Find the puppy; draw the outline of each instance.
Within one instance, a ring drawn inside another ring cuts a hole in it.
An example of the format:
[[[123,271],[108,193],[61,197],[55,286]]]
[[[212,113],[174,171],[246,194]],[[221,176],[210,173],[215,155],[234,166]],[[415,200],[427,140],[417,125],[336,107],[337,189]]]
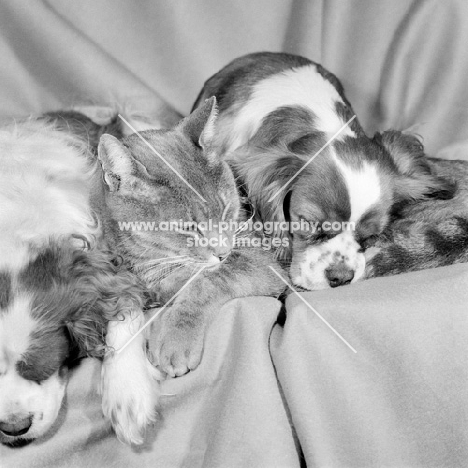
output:
[[[129,310],[142,308],[141,288],[135,278],[116,264],[101,237],[101,229],[93,214],[92,195],[102,181],[94,160],[93,151],[100,134],[83,116],[68,114],[69,120],[51,116],[37,120],[31,120],[0,128],[0,290],[0,442],[12,446],[23,445],[52,431],[64,397],[68,376],[68,369],[78,358],[86,356],[104,357],[107,324],[109,320],[125,330]],[[122,404],[127,403],[128,392],[135,391],[128,379],[139,378],[137,362],[132,369],[117,368],[112,384],[120,388]],[[112,421],[117,428],[139,426],[128,416]],[[74,124],[85,137],[81,138],[73,130]],[[141,398],[153,404],[152,394]],[[138,400],[138,391],[130,396]],[[103,392],[109,392],[109,385]],[[144,356],[143,346],[140,354]]]
[[[366,251],[366,278],[390,275],[464,262],[468,262],[468,161],[444,160],[426,157],[422,143],[413,135],[399,136],[390,131],[375,135],[379,142],[394,152],[396,143],[400,154],[411,153],[410,157],[424,159],[434,173],[442,177],[453,180],[456,185],[456,191],[452,200],[428,200],[408,205],[398,212],[396,216],[382,234],[373,242],[373,246]]]
[[[380,234],[388,224],[393,207],[411,201],[431,198],[451,198],[454,188],[450,181],[432,174],[428,163],[409,152],[401,153],[397,144],[389,146],[367,137],[359,123],[338,79],[320,65],[302,57],[281,53],[262,52],[238,58],[207,80],[194,105],[198,107],[210,96],[216,96],[220,107],[214,146],[230,164],[254,207],[257,219],[263,223],[274,222],[274,237],[288,238],[277,254],[290,268],[290,276],[295,285],[311,290],[340,286],[359,280],[365,273],[365,248],[367,240]],[[395,142],[402,135],[395,132]]]

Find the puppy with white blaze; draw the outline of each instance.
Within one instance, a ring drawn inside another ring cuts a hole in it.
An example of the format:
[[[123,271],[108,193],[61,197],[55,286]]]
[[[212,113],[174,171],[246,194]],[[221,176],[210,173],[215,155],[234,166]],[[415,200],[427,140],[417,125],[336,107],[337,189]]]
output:
[[[55,118],[31,120],[0,128],[0,443],[12,446],[19,446],[53,432],[66,389],[69,366],[84,356],[104,357],[103,396],[106,415],[110,418],[119,437],[128,442],[142,442],[142,433],[154,415],[156,393],[153,368],[146,359],[144,335],[139,336],[120,356],[104,355],[107,347],[120,347],[144,321],[142,313],[142,289],[135,277],[115,262],[95,213],[102,215],[102,173],[93,150],[101,133],[98,127],[80,114],[72,114],[68,123]],[[75,124],[84,137],[73,134]]]
[[[364,251],[372,239],[383,231],[395,209],[409,202],[431,198],[452,198],[454,189],[452,183],[431,173],[430,165],[418,154],[407,151],[405,135],[396,131],[392,146],[382,146],[380,138],[368,138],[359,123],[338,79],[320,65],[302,57],[283,53],[260,52],[238,58],[207,80],[193,107],[198,107],[209,97],[216,96],[219,108],[214,145],[231,166],[252,204],[259,222],[276,222],[274,236],[282,238],[279,258],[290,265],[290,276],[295,285],[311,290],[340,286],[362,279],[365,269]]]

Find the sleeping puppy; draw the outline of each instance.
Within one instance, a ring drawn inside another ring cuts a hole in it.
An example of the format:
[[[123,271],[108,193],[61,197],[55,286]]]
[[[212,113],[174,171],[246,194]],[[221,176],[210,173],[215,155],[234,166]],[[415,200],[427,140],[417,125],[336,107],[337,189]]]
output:
[[[390,275],[464,262],[468,262],[468,161],[446,160],[425,157],[423,146],[415,136],[409,135],[402,136],[390,131],[376,135],[376,139],[393,153],[399,153],[406,160],[409,154],[424,159],[436,175],[455,181],[457,187],[454,198],[449,200],[427,200],[405,206],[367,252],[366,278]]]
[[[338,79],[320,65],[302,57],[281,53],[263,52],[238,58],[207,80],[195,103],[194,109],[214,94],[220,104],[214,146],[229,163],[254,207],[256,218],[264,223],[273,221],[275,237],[287,238],[277,255],[290,267],[290,276],[295,285],[311,290],[340,286],[363,278],[365,269],[364,252],[367,240],[380,234],[388,224],[393,207],[411,201],[432,198],[451,198],[453,191],[452,182],[432,174],[425,159],[413,159],[414,154],[394,154],[394,149],[366,136],[358,121]]]
[[[84,118],[74,115],[69,123],[53,117],[16,123],[0,129],[0,431],[0,443],[12,446],[23,445],[52,431],[62,403],[68,378],[68,368],[83,356],[103,357],[104,353],[107,323],[127,316],[130,308],[141,308],[141,288],[134,278],[116,265],[101,240],[101,229],[94,216],[90,200],[92,193],[102,176],[96,170],[92,148],[97,145],[100,132],[93,133]],[[135,389],[126,380],[137,377],[138,364],[131,369],[120,369],[121,382],[118,378],[112,383],[119,387],[122,396]],[[127,425],[130,416],[123,420],[113,420],[114,426]],[[86,137],[80,138],[72,133],[75,124]],[[151,396],[142,395],[143,401],[152,400]],[[141,394],[137,392],[131,396],[137,400]]]

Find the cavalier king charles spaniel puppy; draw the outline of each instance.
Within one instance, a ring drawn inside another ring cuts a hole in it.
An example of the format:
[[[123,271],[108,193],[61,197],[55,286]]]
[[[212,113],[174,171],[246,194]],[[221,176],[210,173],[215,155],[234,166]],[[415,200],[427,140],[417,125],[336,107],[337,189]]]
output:
[[[137,443],[142,441],[141,433],[154,412],[155,400],[154,370],[146,359],[144,335],[140,335],[118,356],[104,351],[122,346],[144,322],[142,314],[142,289],[135,277],[119,265],[102,236],[101,227],[94,214],[94,204],[98,203],[102,177],[94,154],[100,133],[90,121],[79,114],[70,114],[66,120],[51,116],[9,125],[0,129],[0,290],[0,443],[12,446],[23,445],[53,430],[65,393],[69,368],[80,356],[104,357],[103,398],[105,414],[111,419],[118,436],[125,441]],[[74,130],[81,132],[82,137],[75,134]]]
[[[382,145],[380,138],[368,138],[359,123],[338,79],[320,65],[302,57],[283,53],[261,52],[238,58],[207,80],[193,107],[198,107],[209,97],[216,96],[219,106],[214,146],[230,164],[255,211],[256,218],[263,223],[273,223],[273,236],[282,238],[278,255],[290,268],[290,276],[295,285],[311,290],[340,286],[359,280],[365,273],[365,250],[372,239],[385,229],[394,210],[408,202],[436,198],[451,198],[455,189],[449,180],[433,174],[427,162],[416,152],[408,151],[406,138],[399,132],[394,132],[391,144]]]

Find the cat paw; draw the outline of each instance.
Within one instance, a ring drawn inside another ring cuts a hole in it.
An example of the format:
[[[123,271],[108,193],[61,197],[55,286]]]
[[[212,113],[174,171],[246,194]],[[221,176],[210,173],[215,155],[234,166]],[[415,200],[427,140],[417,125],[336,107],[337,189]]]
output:
[[[155,338],[151,340],[149,345],[150,351],[150,359],[154,365],[171,377],[176,377],[181,376],[197,368],[201,360],[203,349],[203,343],[204,335],[203,330],[199,327],[189,329],[185,328],[179,328],[175,326],[171,326],[166,329],[161,331]]]
[[[141,445],[144,441],[147,426],[156,420],[157,385],[158,372],[146,359],[131,360],[131,353],[126,354],[124,349],[122,355],[113,353],[105,358],[102,367],[102,408],[105,417],[110,420],[117,436],[120,441],[130,444]]]

